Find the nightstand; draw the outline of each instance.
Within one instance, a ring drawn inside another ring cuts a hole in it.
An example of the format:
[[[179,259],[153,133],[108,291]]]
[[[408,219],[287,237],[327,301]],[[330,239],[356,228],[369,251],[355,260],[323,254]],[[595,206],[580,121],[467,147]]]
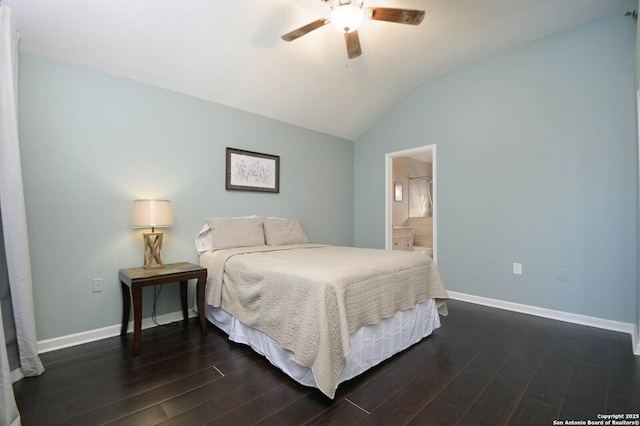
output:
[[[127,332],[131,302],[133,298],[134,325],[133,338],[133,348],[132,355],[136,357],[139,353],[141,338],[142,306],[142,287],[178,282],[180,283],[181,304],[183,313],[184,325],[188,324],[187,301],[187,284],[189,279],[197,279],[196,295],[201,334],[205,336],[208,332],[204,310],[204,297],[207,274],[207,269],[187,262],[165,264],[163,268],[153,269],[146,269],[142,267],[123,269],[119,270],[119,277],[121,284],[123,300],[123,312],[121,336],[125,336]]]

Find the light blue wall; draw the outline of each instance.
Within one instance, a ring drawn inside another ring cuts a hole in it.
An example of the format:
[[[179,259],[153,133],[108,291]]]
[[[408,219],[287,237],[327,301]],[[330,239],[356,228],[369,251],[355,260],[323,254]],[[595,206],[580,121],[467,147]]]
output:
[[[142,231],[129,228],[132,199],[158,197],[172,200],[176,226],[165,230],[164,259],[166,263],[182,261],[198,262],[193,240],[207,217],[257,214],[301,218],[311,241],[341,245],[353,245],[353,143],[348,141],[118,77],[22,53],[20,63],[20,116],[22,157],[31,252],[38,339],[42,340],[118,324],[121,318],[122,305],[117,273],[120,268],[142,265]],[[227,146],[281,156],[280,194],[225,191],[225,150]],[[159,314],[179,311],[177,286],[169,286],[163,292],[159,301]],[[104,278],[104,293],[92,293],[92,278]],[[151,292],[147,292],[143,316],[149,316]]]
[[[636,322],[637,280],[636,214],[638,193],[635,100],[635,23],[621,12],[484,60],[419,85],[354,144],[355,246],[384,247],[384,153],[437,143],[438,227],[439,267],[448,290],[630,323]],[[556,279],[556,268],[568,268],[568,282]],[[523,263],[523,276],[512,275],[512,262]]]

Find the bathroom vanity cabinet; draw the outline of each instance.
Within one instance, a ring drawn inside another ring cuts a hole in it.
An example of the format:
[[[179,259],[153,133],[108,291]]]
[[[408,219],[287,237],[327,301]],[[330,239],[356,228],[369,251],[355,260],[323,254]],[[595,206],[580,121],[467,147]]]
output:
[[[393,241],[392,249],[395,250],[412,251],[413,247],[413,232],[412,228],[404,227],[393,227],[392,243]]]

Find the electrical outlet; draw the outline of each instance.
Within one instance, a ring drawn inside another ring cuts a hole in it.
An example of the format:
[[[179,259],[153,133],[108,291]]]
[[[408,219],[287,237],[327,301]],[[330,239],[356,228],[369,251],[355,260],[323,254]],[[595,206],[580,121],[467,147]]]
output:
[[[103,285],[104,281],[103,278],[97,278],[93,279],[93,292],[102,292],[103,290]]]
[[[513,266],[513,274],[520,275],[522,275],[522,263],[515,263],[514,261]]]
[[[568,279],[568,270],[565,268],[558,268],[557,271],[557,280],[563,281],[567,281]]]

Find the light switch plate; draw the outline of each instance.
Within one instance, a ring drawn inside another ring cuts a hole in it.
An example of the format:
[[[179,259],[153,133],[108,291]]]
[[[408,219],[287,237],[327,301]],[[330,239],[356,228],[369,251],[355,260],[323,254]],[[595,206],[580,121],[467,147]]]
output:
[[[515,263],[514,261],[513,266],[513,274],[520,275],[522,275],[522,263]]]

